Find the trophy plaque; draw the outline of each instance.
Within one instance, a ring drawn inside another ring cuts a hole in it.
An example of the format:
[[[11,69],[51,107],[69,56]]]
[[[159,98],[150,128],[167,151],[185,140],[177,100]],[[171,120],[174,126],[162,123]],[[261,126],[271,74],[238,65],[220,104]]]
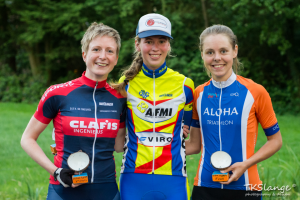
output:
[[[73,183],[76,184],[88,183],[88,177],[87,173],[83,173],[84,170],[87,169],[88,165],[90,164],[90,160],[88,155],[80,150],[80,151],[77,152],[72,154],[68,157],[67,161],[69,168],[73,170],[79,174],[77,174],[72,176]]]
[[[219,171],[228,168],[231,165],[232,161],[232,160],[231,156],[227,153],[223,151],[217,151],[211,155],[211,163],[214,168],[218,170],[218,171],[214,171],[212,175],[212,180],[215,182],[223,182],[228,181],[229,177],[229,173],[222,173]]]

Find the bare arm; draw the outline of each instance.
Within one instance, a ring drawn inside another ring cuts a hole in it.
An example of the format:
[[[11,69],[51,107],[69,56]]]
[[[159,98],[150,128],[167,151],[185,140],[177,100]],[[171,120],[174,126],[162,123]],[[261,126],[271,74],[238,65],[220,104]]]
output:
[[[22,136],[21,141],[21,145],[22,147],[29,156],[42,167],[46,170],[47,170],[52,176],[57,168],[48,158],[40,147],[36,142],[39,136],[44,130],[47,126],[47,124],[44,124],[39,121],[33,116],[29,122]]]
[[[233,181],[237,181],[247,169],[256,164],[270,157],[274,154],[281,148],[282,144],[282,139],[280,131],[277,132],[277,133],[271,136],[267,136],[267,142],[252,156],[248,159],[243,162],[239,162],[235,163],[227,169],[220,172],[225,173],[231,171],[232,171],[232,175],[227,182],[219,182],[222,184],[228,184],[232,182]]]
[[[201,148],[201,139],[200,128],[191,127],[190,132],[190,137],[189,139],[185,141],[186,155],[198,154],[200,152]]]
[[[120,128],[117,134],[117,136],[115,140],[115,145],[114,147],[116,152],[123,152],[124,150],[125,137],[126,133],[126,128]]]

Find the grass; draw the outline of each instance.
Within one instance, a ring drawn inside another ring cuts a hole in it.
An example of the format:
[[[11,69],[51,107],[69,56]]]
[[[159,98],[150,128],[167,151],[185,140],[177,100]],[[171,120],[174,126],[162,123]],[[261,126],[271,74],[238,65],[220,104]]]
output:
[[[48,187],[48,180],[49,174],[31,159],[23,150],[20,145],[20,138],[28,122],[35,111],[37,105],[33,105],[10,103],[0,103],[0,132],[1,136],[0,151],[0,200],[13,199],[46,199]],[[270,158],[258,164],[260,176],[266,186],[276,186],[280,187],[289,185],[291,189],[287,194],[291,194],[288,196],[278,196],[279,190],[266,192],[263,193],[272,195],[263,197],[263,199],[300,199],[300,159],[298,153],[300,150],[299,140],[300,141],[299,127],[300,117],[286,115],[284,116],[277,116],[279,123],[283,139],[283,146],[280,151]],[[37,140],[39,144],[49,158],[53,161],[53,155],[51,154],[49,145],[54,144],[51,136],[53,126],[51,122],[50,124]],[[190,189],[192,190],[195,175],[197,170],[200,154],[187,157],[187,169],[189,180]],[[256,149],[257,150],[266,142],[266,138],[262,129],[260,127]],[[115,153],[115,157],[117,169],[117,179],[119,179],[120,166],[121,166],[122,153]],[[292,187],[294,183],[297,187]]]

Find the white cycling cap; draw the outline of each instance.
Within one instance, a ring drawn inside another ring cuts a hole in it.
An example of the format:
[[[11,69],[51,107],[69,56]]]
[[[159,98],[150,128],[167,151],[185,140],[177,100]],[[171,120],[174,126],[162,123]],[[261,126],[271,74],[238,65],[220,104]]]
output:
[[[138,23],[138,25],[136,31],[136,35],[140,37],[138,38],[143,38],[156,35],[161,35],[169,37],[173,39],[171,35],[171,24],[168,18],[164,17],[164,16],[159,14],[151,13],[152,14],[148,14],[141,17]]]

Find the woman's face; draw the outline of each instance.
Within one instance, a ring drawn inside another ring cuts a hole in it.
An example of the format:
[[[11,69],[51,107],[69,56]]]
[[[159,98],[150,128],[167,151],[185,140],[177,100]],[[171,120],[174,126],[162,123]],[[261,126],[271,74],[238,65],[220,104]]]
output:
[[[85,76],[93,80],[103,81],[103,80],[107,79],[108,74],[112,71],[118,60],[117,49],[117,45],[116,41],[112,37],[106,35],[102,36],[97,36],[91,41],[89,45],[88,51],[87,53],[83,52],[82,55],[87,67]]]
[[[222,34],[216,34],[214,35],[210,35],[205,38],[203,42],[203,50],[201,53],[202,58],[204,62],[205,67],[210,71],[212,76],[215,81],[225,81],[231,76],[232,72],[233,58],[237,57],[238,47],[236,44],[235,49],[233,49],[228,37]]]
[[[161,36],[157,35],[159,36],[153,36],[145,38],[141,38],[141,40],[139,44],[137,40],[135,42],[136,50],[141,52],[144,64],[151,69],[154,70],[158,68],[163,64],[170,49],[170,44],[168,38],[165,36]]]

